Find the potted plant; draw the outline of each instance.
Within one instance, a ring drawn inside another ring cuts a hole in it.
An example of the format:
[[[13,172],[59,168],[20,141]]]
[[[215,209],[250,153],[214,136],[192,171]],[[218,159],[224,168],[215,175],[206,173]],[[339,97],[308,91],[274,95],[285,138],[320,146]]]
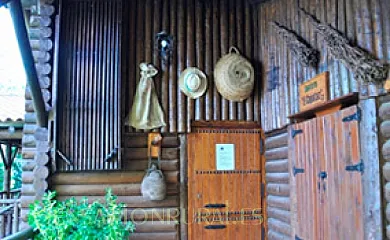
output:
[[[30,211],[28,217],[28,222],[34,229],[37,233],[34,239],[42,239],[49,240],[53,239],[92,240],[114,240],[125,239],[135,230],[135,226],[133,222],[129,221],[125,223],[122,221],[123,217],[123,211],[124,205],[116,203],[117,197],[113,195],[111,189],[106,189],[105,203],[101,203],[97,201],[88,204],[88,199],[85,197],[78,201],[73,197],[62,202],[55,200],[56,192],[49,192],[44,195],[42,201],[38,201],[30,205]]]

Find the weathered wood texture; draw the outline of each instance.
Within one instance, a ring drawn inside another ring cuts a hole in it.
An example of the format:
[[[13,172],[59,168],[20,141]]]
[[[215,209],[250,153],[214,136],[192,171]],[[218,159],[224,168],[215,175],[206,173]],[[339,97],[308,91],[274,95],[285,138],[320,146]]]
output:
[[[262,126],[266,132],[286,126],[289,122],[287,116],[299,112],[299,100],[298,87],[300,83],[310,79],[320,72],[330,71],[329,91],[331,99],[353,92],[360,91],[362,97],[379,95],[383,92],[382,86],[378,87],[372,85],[362,86],[355,80],[352,73],[341,63],[332,58],[323,41],[312,29],[307,18],[298,11],[298,7],[302,7],[322,21],[330,24],[343,33],[355,44],[365,49],[384,62],[390,62],[390,2],[386,0],[341,0],[337,1],[323,0],[299,0],[274,0],[258,5],[257,10],[259,31],[257,31],[258,39],[257,51],[262,65],[261,87],[262,91],[261,98]],[[315,69],[303,67],[292,57],[284,41],[278,38],[274,29],[267,23],[271,21],[277,21],[291,29],[312,45],[315,49],[319,50],[321,54],[319,66]]]
[[[22,198],[28,198],[21,211],[27,212],[29,204],[36,199],[40,199],[43,193],[48,187],[46,179],[49,174],[49,170],[46,165],[48,161],[48,157],[46,153],[49,149],[39,147],[44,145],[48,145],[48,136],[44,133],[44,139],[40,139],[40,137],[35,135],[38,128],[37,123],[35,110],[32,104],[32,99],[29,87],[27,85],[25,96],[26,101],[25,112],[25,124],[23,128],[22,148],[22,152],[27,154],[22,154],[22,157],[27,166],[23,167],[22,182]],[[51,29],[52,25],[51,18],[54,12],[53,1],[41,1],[40,9],[37,9],[31,13],[30,17],[27,21],[29,30],[29,36],[40,84],[42,91],[47,111],[52,104],[51,99],[52,67],[52,63],[51,51],[53,46]],[[28,227],[26,219],[20,221],[19,228],[22,229]]]
[[[382,169],[382,174],[383,178],[381,180],[384,182],[382,191],[383,193],[383,201],[385,205],[382,211],[383,215],[385,216],[384,221],[386,228],[390,228],[390,200],[389,196],[390,191],[388,187],[390,180],[390,129],[387,127],[390,123],[390,94],[382,97],[378,98],[379,114],[379,129],[380,137],[379,142],[380,156],[381,162],[380,162]],[[386,235],[387,239],[390,239],[390,232],[386,230]]]
[[[110,153],[120,148],[120,102],[121,80],[120,68],[121,50],[120,46],[121,42],[122,1],[75,1],[62,1],[62,18],[59,52],[59,59],[60,73],[58,77],[58,103],[57,108],[62,110],[57,112],[58,116],[58,149],[64,157],[73,163],[68,165],[61,157],[57,156],[57,167],[59,171],[117,169],[121,166],[120,155],[107,159]]]
[[[139,78],[139,63],[144,62],[149,62],[153,64],[159,69],[159,73],[154,79],[157,93],[164,111],[167,127],[162,128],[161,132],[173,132],[184,133],[190,131],[190,123],[194,120],[236,120],[260,121],[259,96],[259,91],[255,88],[253,95],[241,104],[225,101],[217,92],[213,82],[213,71],[215,64],[221,56],[228,53],[229,45],[238,47],[242,55],[248,58],[255,66],[259,62],[255,60],[254,25],[255,13],[252,6],[245,1],[238,0],[226,1],[171,0],[153,1],[136,0],[138,1],[128,1],[124,4],[123,35],[123,55],[122,59],[123,89],[123,115],[127,116],[131,109],[136,88]],[[196,66],[207,74],[209,87],[205,95],[195,100],[188,99],[180,90],[178,84],[180,73],[189,66]],[[161,31],[165,31],[173,36],[174,40],[173,55],[168,65],[162,65],[154,46],[154,36]],[[256,86],[259,86],[259,72],[256,72]],[[138,130],[126,127],[127,132],[135,132]]]
[[[176,240],[181,233],[179,228],[181,213],[180,203],[183,197],[180,193],[180,181],[181,177],[179,173],[182,162],[186,161],[186,157],[181,154],[181,147],[185,145],[185,139],[179,138],[177,134],[163,134],[162,147],[162,169],[166,179],[167,185],[167,198],[161,201],[147,201],[143,199],[140,190],[141,183],[148,165],[147,162],[147,141],[148,137],[146,133],[130,133],[124,134],[122,146],[124,146],[123,168],[119,171],[97,171],[89,172],[83,171],[64,173],[57,173],[50,177],[50,182],[53,190],[57,190],[58,199],[62,200],[74,196],[79,199],[83,196],[87,196],[90,201],[99,199],[104,200],[105,188],[111,188],[114,194],[118,196],[118,201],[126,204],[125,220],[131,220],[135,222],[137,229],[130,239],[140,240],[145,239],[155,239],[157,235],[159,239]],[[22,205],[29,199],[22,199]]]
[[[291,234],[291,221],[290,198],[290,184],[289,173],[288,150],[288,135],[286,130],[276,132],[266,135],[265,144],[265,158],[266,186],[267,194],[268,234],[269,239],[288,239]]]
[[[260,151],[260,145],[264,138],[262,131],[259,127],[248,128],[238,125],[236,129],[230,127],[226,128],[220,125],[214,126],[207,127],[194,127],[192,132],[188,136],[188,239],[240,239],[244,237],[251,239],[256,238],[263,239],[267,223],[267,216],[264,210],[266,200],[261,187],[265,182],[264,175],[264,155]],[[220,170],[216,163],[217,153],[216,144],[234,144],[234,170],[228,171]],[[219,230],[204,229],[208,225],[222,225],[227,227]],[[225,204],[225,207],[206,207],[214,204]]]
[[[374,100],[370,99],[363,101],[359,106],[353,106],[328,115],[292,125],[289,129],[289,150],[291,189],[292,231],[291,237],[297,237],[307,239],[382,239],[382,232],[380,208],[379,181],[379,171],[378,156],[375,152],[377,140],[376,132]],[[362,108],[361,120],[346,120],[357,113]],[[356,166],[360,166],[361,162],[364,166],[364,172],[360,172]]]

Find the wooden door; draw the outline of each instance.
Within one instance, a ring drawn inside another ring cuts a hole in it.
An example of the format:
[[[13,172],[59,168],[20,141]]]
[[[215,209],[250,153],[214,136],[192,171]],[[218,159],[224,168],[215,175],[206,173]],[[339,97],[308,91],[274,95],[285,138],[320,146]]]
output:
[[[195,127],[188,137],[188,207],[189,239],[262,239],[265,220],[263,209],[265,202],[261,193],[264,173],[263,169],[264,159],[261,153],[261,129],[253,124],[248,126],[241,124],[236,128],[231,124],[227,126],[219,123],[215,125],[206,127]],[[234,144],[234,170],[218,170],[216,162],[216,155],[218,144]]]
[[[364,239],[363,225],[362,184],[363,165],[360,158],[359,135],[359,109],[355,105],[335,113],[293,125],[290,131],[290,146],[291,176],[293,191],[293,206],[295,206],[296,216],[294,230],[296,239],[333,239]]]

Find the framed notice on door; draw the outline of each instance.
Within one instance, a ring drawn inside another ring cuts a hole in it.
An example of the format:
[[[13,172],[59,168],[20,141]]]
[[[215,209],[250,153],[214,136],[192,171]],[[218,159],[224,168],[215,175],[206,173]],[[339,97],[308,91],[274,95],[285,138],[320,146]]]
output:
[[[216,166],[217,170],[234,170],[235,168],[235,153],[234,144],[216,144]]]

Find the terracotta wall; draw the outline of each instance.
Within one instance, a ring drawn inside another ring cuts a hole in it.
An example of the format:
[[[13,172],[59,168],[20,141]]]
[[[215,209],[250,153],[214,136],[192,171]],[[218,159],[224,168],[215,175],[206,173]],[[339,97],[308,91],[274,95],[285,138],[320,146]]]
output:
[[[190,131],[190,124],[192,120],[241,120],[260,121],[259,94],[259,73],[255,59],[256,36],[256,13],[253,6],[245,1],[237,0],[215,0],[211,1],[185,0],[138,0],[136,1],[127,1],[124,8],[123,33],[123,43],[122,76],[124,89],[122,99],[124,99],[123,110],[123,118],[127,115],[131,108],[136,87],[139,80],[139,63],[144,62],[153,63],[160,71],[155,80],[155,86],[163,108],[167,125],[161,132],[177,132],[181,133]],[[257,72],[255,90],[251,98],[242,103],[229,102],[221,97],[214,86],[213,79],[213,71],[215,64],[220,57],[228,52],[230,46],[236,46],[244,56],[250,59],[255,65]],[[209,81],[209,87],[207,93],[199,99],[191,100],[184,95],[178,88],[178,80],[181,72],[188,66],[196,66],[206,73]],[[163,66],[157,53],[154,49],[154,41],[155,35],[163,30],[174,36],[174,49],[171,63],[167,66]],[[134,129],[126,129],[131,133]]]
[[[257,50],[262,64],[262,90],[261,98],[262,126],[267,131],[283,127],[289,123],[287,116],[298,112],[298,85],[303,82],[324,71],[330,71],[330,80],[329,87],[331,99],[355,91],[360,91],[362,96],[376,95],[382,91],[374,86],[363,86],[354,80],[352,73],[339,62],[332,58],[323,41],[313,30],[309,24],[308,19],[298,11],[298,7],[302,7],[319,18],[323,22],[329,23],[347,36],[353,43],[365,49],[380,59],[390,63],[390,2],[385,0],[275,0],[263,3],[257,8],[259,30],[257,32],[259,41]],[[275,31],[269,26],[269,22],[275,20],[295,31],[321,53],[319,68],[304,68],[290,54],[285,43],[277,36]]]

